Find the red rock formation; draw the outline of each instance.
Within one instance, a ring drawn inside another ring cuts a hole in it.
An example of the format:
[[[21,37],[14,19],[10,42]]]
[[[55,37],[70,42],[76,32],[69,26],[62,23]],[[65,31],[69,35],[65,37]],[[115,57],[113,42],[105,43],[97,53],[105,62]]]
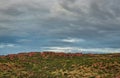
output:
[[[18,55],[14,54],[10,54],[5,57],[7,57],[11,60],[12,60]]]
[[[40,55],[40,57],[48,57],[48,56],[52,57],[56,56],[63,57],[69,57],[82,56],[84,54],[80,53],[71,53],[57,52],[52,52],[48,51],[46,52],[36,52],[22,53],[14,54],[10,54],[6,56],[1,56],[1,58],[7,57],[11,59],[18,58],[31,57],[38,55]]]
[[[47,56],[54,56],[67,57],[80,56],[82,56],[82,53],[67,53],[61,52],[57,53],[53,52],[42,52],[40,55],[44,57]]]
[[[31,57],[36,55],[38,53],[34,52],[29,52],[31,53],[27,53],[29,54],[27,55]]]

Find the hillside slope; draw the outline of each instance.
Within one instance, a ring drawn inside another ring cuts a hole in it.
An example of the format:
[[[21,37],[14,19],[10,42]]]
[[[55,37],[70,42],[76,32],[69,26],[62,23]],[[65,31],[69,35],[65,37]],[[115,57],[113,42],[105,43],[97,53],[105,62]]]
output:
[[[102,55],[96,54],[91,54],[73,53],[63,53],[45,52],[29,52],[31,53],[26,53],[12,54],[4,56],[0,56],[0,78],[120,78],[120,54],[100,54]]]

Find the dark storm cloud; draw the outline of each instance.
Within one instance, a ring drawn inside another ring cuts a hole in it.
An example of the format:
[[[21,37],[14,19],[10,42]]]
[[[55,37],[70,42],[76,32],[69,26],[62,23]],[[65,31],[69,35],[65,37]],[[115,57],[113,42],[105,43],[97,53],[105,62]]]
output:
[[[22,14],[24,12],[22,12],[17,9],[15,8],[17,7],[9,7],[9,8],[1,10],[0,9],[1,13],[12,16],[18,16]]]

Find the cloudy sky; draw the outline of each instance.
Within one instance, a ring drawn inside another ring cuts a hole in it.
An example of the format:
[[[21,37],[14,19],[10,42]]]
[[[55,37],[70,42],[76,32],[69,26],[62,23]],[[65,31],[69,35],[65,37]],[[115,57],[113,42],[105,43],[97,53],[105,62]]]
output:
[[[1,55],[6,54],[22,52],[37,51],[56,51],[77,52],[81,52],[79,51],[86,52],[101,52],[105,53],[112,52],[120,52],[120,5],[120,0],[0,0],[0,53]]]

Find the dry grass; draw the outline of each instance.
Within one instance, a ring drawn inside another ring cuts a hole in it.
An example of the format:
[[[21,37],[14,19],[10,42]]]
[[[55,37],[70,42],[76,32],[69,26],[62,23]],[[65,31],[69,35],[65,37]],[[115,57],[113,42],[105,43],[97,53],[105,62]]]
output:
[[[102,55],[91,55],[93,56],[85,55],[73,57],[63,56],[65,57],[59,56],[53,56],[47,55],[47,57],[42,57],[38,52],[37,54],[33,53],[31,53],[35,55],[33,55],[27,56],[27,54],[23,55],[17,55],[10,57],[11,56],[7,57],[8,56],[2,57],[0,59],[0,78],[120,78],[120,57],[115,55],[117,57],[114,57],[114,54]]]

